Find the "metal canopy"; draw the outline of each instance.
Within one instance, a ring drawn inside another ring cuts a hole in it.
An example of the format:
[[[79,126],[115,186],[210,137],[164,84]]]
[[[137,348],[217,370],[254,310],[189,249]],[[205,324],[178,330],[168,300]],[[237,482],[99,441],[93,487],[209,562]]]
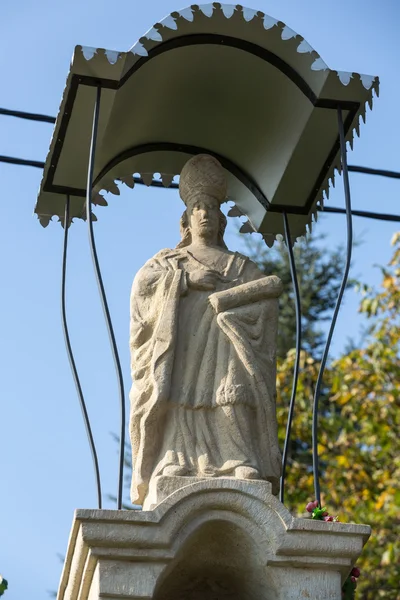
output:
[[[204,152],[215,155],[227,170],[229,182],[229,197],[249,220],[247,229],[261,232],[268,242],[283,231],[282,211],[288,213],[292,239],[304,235],[334,175],[334,170],[340,168],[340,145],[337,124],[337,107],[342,110],[346,140],[352,142],[354,131],[359,131],[360,118],[365,118],[366,102],[372,108],[373,91],[378,94],[378,77],[332,71],[302,37],[271,17],[244,7],[215,4],[194,6],[172,14],[155,26],[128,52],[76,47],[56,123],[35,211],[45,227],[54,215],[64,219],[65,194],[70,194],[70,218],[85,218],[85,195],[93,112],[97,86],[102,89],[93,186],[94,198],[102,189],[118,194],[117,179],[133,187],[132,174],[139,174],[148,186],[156,173],[167,188],[193,153]]]

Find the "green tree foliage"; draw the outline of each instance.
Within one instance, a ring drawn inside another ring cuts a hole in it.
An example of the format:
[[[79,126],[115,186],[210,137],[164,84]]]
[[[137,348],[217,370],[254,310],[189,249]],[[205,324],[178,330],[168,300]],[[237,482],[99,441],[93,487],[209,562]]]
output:
[[[382,268],[382,286],[378,292],[361,287],[362,296],[360,310],[367,318],[370,325],[361,347],[350,347],[326,369],[320,402],[319,448],[323,503],[340,521],[370,524],[372,534],[358,563],[361,573],[357,587],[356,600],[400,600],[400,349],[400,233],[393,238],[395,249],[393,258],[387,268]],[[295,251],[301,287],[304,337],[300,374],[287,471],[285,503],[292,512],[306,516],[305,506],[313,496],[311,441],[312,402],[324,337],[320,322],[329,320],[336,298],[343,270],[343,253],[340,248],[332,252],[323,251],[315,238],[295,246]],[[277,410],[281,447],[284,440],[294,365],[295,325],[292,287],[286,249],[283,245],[271,251],[250,239],[247,253],[266,273],[280,275],[284,285],[281,306],[277,379]],[[127,442],[126,480],[130,481],[130,448]]]
[[[8,588],[8,583],[6,579],[2,577],[1,573],[0,576],[0,595],[1,597]]]
[[[387,268],[382,269],[382,285],[379,291],[363,289],[360,311],[370,320],[369,334],[361,346],[345,353],[329,365],[324,377],[325,385],[321,400],[321,413],[319,425],[319,451],[321,463],[321,484],[324,504],[343,521],[369,524],[372,528],[372,534],[359,562],[362,573],[358,583],[357,600],[400,600],[400,435],[400,233],[394,237],[395,252]],[[301,370],[293,430],[293,438],[286,483],[286,503],[292,511],[303,513],[305,504],[313,494],[313,480],[311,468],[311,405],[319,363],[311,353],[303,352]],[[282,442],[291,390],[294,357],[293,351],[289,351],[286,357],[280,360],[278,366],[278,417]]]

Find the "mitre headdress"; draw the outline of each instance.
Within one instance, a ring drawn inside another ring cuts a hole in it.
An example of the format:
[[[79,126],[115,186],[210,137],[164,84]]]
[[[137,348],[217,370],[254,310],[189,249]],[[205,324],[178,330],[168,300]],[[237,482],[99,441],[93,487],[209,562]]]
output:
[[[217,159],[209,155],[204,154],[200,154],[191,158],[184,166],[181,172],[179,186],[180,197],[186,205],[188,200],[200,193],[204,193],[215,198],[220,204],[226,200],[227,192],[227,182],[224,170]]]

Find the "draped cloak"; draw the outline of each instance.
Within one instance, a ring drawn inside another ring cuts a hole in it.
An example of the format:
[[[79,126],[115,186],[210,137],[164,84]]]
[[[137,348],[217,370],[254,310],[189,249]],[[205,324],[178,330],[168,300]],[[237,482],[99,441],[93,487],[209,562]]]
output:
[[[182,475],[205,477],[234,476],[236,467],[247,466],[257,470],[261,479],[270,480],[277,494],[281,469],[281,457],[278,445],[276,415],[276,348],[278,299],[271,298],[224,310],[217,314],[209,300],[210,294],[265,277],[253,262],[240,254],[220,249],[208,263],[197,259],[190,248],[163,250],[145,264],[136,276],[132,287],[130,337],[132,386],[131,393],[130,433],[132,446],[133,470],[131,493],[132,502],[142,504],[147,493],[150,479],[163,473],[167,466],[179,467]],[[201,291],[188,288],[187,274],[200,269],[217,271],[220,275],[214,291]]]

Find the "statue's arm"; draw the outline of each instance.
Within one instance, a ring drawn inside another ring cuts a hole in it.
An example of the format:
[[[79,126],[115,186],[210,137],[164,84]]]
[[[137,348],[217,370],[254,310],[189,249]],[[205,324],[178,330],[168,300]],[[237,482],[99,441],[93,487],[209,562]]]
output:
[[[252,304],[259,301],[274,298],[278,298],[281,294],[283,289],[281,280],[275,276],[264,276],[254,280],[210,295],[209,300],[215,311],[219,313],[241,306]]]
[[[166,251],[162,251],[143,266],[136,275],[132,286],[130,302],[130,341],[131,353],[150,340],[159,318],[160,312],[164,305],[165,298],[174,278],[180,277],[178,295],[183,295],[187,293],[188,286],[184,271],[180,269],[174,255]]]
[[[166,270],[159,261],[155,259],[151,259],[138,271],[134,279],[131,291],[130,302],[130,344],[131,352],[135,351],[151,338],[156,306],[165,278]]]
[[[134,279],[132,289],[132,295],[142,296],[148,296],[153,290],[163,276],[165,272],[158,260],[151,259],[138,271]]]

